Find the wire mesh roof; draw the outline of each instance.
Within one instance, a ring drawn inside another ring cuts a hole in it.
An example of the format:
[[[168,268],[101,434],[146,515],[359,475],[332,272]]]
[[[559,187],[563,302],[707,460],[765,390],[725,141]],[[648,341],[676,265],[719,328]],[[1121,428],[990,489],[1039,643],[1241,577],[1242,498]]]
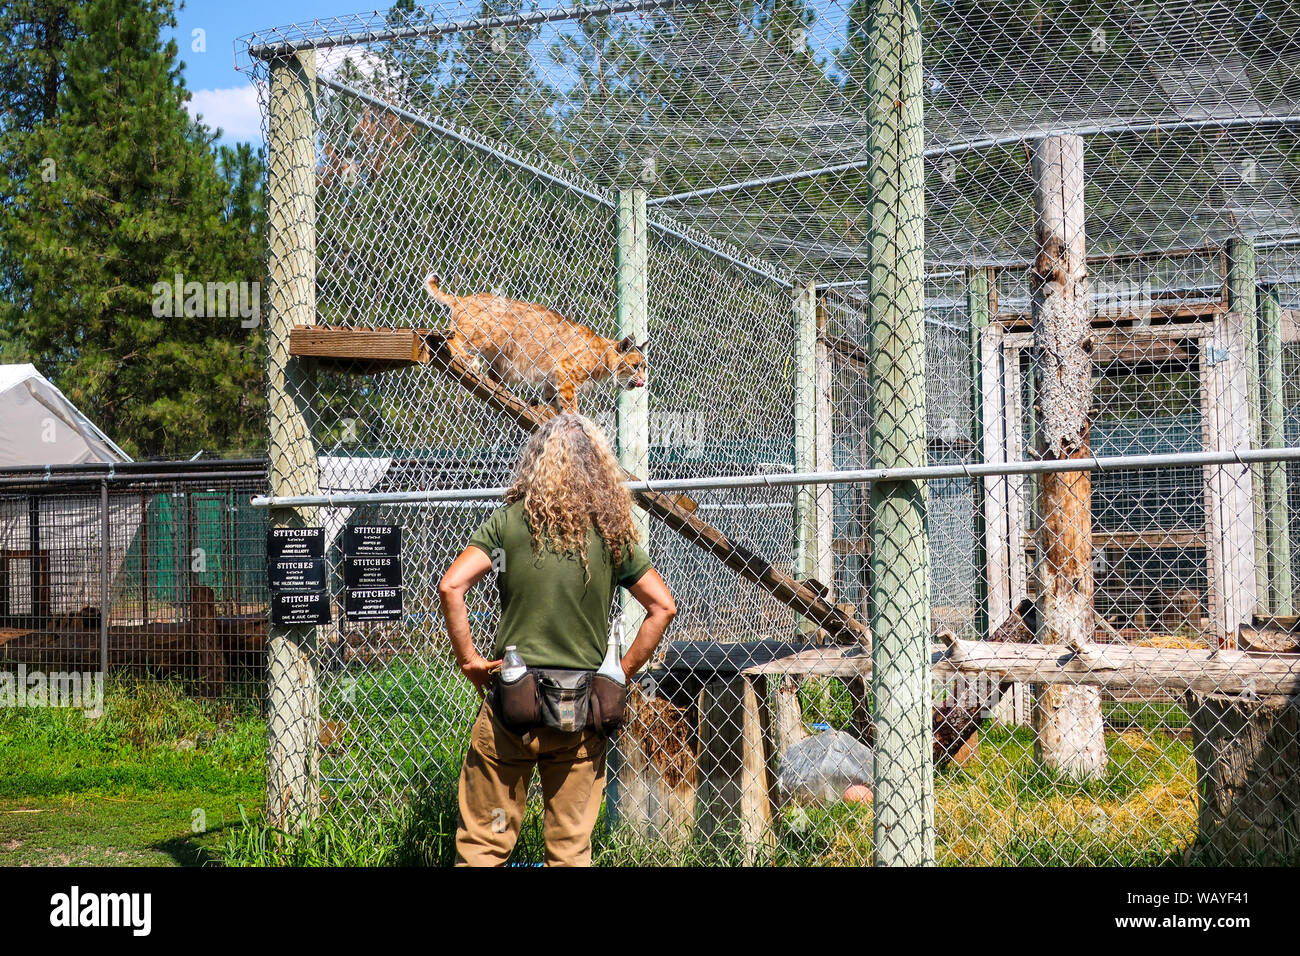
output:
[[[534,158],[572,182],[600,191],[635,179],[647,185],[654,213],[760,258],[777,274],[848,284],[861,281],[870,251],[865,239],[872,157],[865,88],[867,3],[830,0],[633,1],[572,7],[508,3],[445,5],[357,16],[261,31],[244,38],[243,62],[257,64],[292,49],[317,48],[319,75],[339,88],[360,90],[397,111]],[[1258,237],[1264,282],[1296,283],[1300,230],[1297,173],[1300,169],[1300,6],[1274,0],[1162,0],[1152,3],[923,0],[922,7],[926,161],[926,262],[933,271],[988,264],[1026,265],[1034,254],[1028,141],[1048,133],[1077,132],[1085,137],[1089,255],[1098,258],[1216,247],[1235,235]]]

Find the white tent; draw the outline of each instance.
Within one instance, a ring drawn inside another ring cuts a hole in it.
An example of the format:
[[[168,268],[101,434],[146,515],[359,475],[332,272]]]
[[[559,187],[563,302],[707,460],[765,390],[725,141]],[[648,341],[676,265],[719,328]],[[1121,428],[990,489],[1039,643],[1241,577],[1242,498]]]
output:
[[[0,365],[0,469],[37,465],[63,465],[93,462],[123,462],[132,460],[31,364]]]
[[[0,365],[0,473],[6,468],[91,463],[120,463],[132,460],[31,364]],[[60,494],[39,497],[36,534],[49,560],[51,614],[70,614],[85,606],[101,605],[99,570],[104,550],[101,543],[102,521],[98,494]],[[31,614],[34,610],[27,552],[32,536],[30,502],[23,496],[0,499],[0,559],[10,564],[11,592],[8,596],[12,614]],[[118,573],[141,520],[141,504],[138,496],[110,500],[110,542],[107,550],[111,576]]]

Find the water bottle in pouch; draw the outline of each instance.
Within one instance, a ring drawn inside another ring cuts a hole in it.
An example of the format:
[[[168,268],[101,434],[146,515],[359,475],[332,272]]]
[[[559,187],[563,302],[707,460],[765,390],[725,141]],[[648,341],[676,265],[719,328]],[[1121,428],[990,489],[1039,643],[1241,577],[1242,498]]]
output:
[[[526,665],[516,646],[512,645],[507,647],[502,661],[501,680],[506,683],[514,683],[523,677],[526,672]]]
[[[597,673],[621,684],[625,683],[626,677],[621,665],[621,652],[622,622],[621,617],[616,619],[610,630],[607,652],[603,661]]]

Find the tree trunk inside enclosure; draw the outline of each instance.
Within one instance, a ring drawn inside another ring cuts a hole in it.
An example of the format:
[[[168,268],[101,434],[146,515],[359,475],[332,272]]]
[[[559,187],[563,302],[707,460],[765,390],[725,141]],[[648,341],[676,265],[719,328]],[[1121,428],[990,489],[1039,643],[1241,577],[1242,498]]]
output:
[[[1192,722],[1199,794],[1198,836],[1191,855],[1206,863],[1241,865],[1300,864],[1300,744],[1300,697],[1254,697],[1187,694],[1184,703]]]
[[[1093,340],[1088,309],[1084,201],[1083,138],[1076,136],[1048,136],[1034,144],[1032,162],[1035,185],[1035,227],[1039,250],[1031,275],[1037,415],[1037,452],[1044,461],[1090,457]],[[1091,643],[1094,626],[1092,557],[1091,475],[1084,471],[1043,474],[1041,483],[1036,576],[1038,592],[1038,641],[1081,648]],[[1040,688],[1034,710],[1035,756],[1048,767],[1075,778],[1102,776],[1107,765],[1099,690],[1094,687],[1048,685]]]

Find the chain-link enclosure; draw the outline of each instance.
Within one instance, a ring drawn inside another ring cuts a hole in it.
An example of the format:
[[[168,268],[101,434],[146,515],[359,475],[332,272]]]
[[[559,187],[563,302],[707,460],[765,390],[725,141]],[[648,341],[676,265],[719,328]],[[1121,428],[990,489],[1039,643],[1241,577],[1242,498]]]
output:
[[[204,698],[258,699],[264,692],[267,592],[265,556],[266,512],[250,505],[250,499],[266,491],[265,460],[215,462],[155,462],[17,468],[0,472],[0,693],[8,705],[62,701],[60,688],[79,688],[67,706],[100,707],[105,675],[176,680],[189,692]]]
[[[270,630],[270,810],[280,823],[318,812],[362,822],[422,807],[434,843],[455,827],[455,782],[479,700],[451,657],[435,584],[499,500],[529,433],[572,397],[607,432],[631,480],[651,558],[676,597],[679,615],[631,694],[632,720],[612,743],[597,862],[1109,864],[1296,860],[1300,849],[1296,594],[1300,583],[1300,73],[1300,12],[1281,1],[1055,2],[636,0],[571,8],[489,3],[366,16],[252,34],[243,57],[268,109],[272,524],[324,528],[333,624]],[[403,620],[373,625],[345,616],[341,529],[359,523],[403,526]],[[471,593],[471,622],[480,650],[489,651],[499,621],[493,587]],[[645,358],[646,387],[620,390],[610,369],[633,348]],[[532,809],[516,859],[534,859],[541,814]],[[635,635],[637,607],[627,594],[614,608]],[[573,349],[573,323],[599,336],[593,349]]]

